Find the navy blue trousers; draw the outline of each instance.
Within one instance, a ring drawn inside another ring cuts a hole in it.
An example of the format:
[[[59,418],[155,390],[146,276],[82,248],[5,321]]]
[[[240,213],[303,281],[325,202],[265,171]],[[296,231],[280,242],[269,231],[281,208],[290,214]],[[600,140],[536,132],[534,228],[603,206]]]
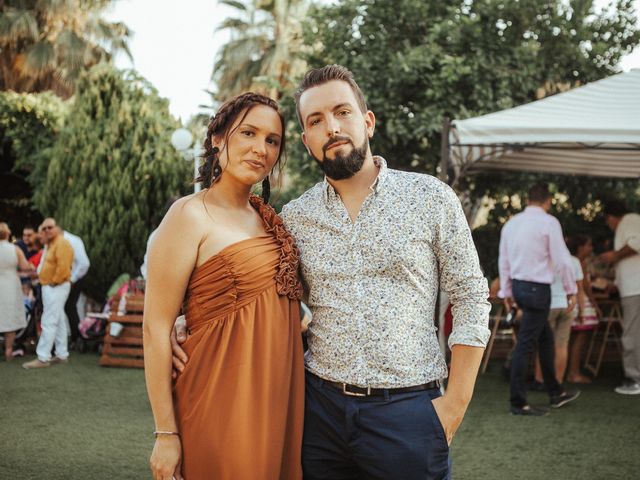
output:
[[[523,312],[521,323],[518,331],[516,345],[512,357],[510,392],[510,401],[513,406],[520,407],[527,405],[527,392],[526,377],[531,355],[537,344],[540,363],[545,385],[550,395],[556,395],[562,392],[562,388],[555,378],[555,347],[553,333],[548,321],[551,300],[550,285],[526,281],[512,280],[513,297]]]
[[[443,428],[430,401],[442,395],[437,388],[423,391],[372,397],[358,397],[346,396],[339,390],[307,372],[305,395],[305,417],[302,456],[304,480],[445,480],[450,479],[449,449]]]

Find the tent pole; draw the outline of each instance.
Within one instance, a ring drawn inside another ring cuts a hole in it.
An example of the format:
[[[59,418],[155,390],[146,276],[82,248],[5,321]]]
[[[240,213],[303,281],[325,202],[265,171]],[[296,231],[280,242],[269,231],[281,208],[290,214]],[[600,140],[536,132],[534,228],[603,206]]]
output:
[[[449,148],[449,143],[450,121],[449,117],[445,116],[443,120],[443,124],[441,132],[441,157],[439,179],[447,183],[451,184],[452,179],[449,178],[448,170],[449,168],[449,157],[450,153]]]

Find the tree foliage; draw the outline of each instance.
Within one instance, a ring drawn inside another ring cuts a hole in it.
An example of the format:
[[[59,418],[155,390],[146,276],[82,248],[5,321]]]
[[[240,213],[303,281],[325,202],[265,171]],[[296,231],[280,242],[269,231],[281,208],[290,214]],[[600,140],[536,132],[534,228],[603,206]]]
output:
[[[286,134],[287,144],[286,153],[285,176],[283,184],[283,189],[274,196],[274,205],[277,211],[289,201],[299,196],[311,186],[317,182],[322,180],[324,175],[304,146],[301,139],[302,128],[297,119],[295,104],[293,98],[294,89],[292,86],[279,102],[286,121]]]
[[[419,0],[342,0],[333,5],[315,7],[305,30],[305,40],[317,47],[307,59],[311,68],[330,63],[343,64],[352,70],[377,118],[377,130],[374,142],[376,152],[388,157],[389,163],[397,168],[436,174],[440,153],[440,134],[444,117],[462,119],[519,105],[537,99],[540,89],[550,92],[602,78],[614,72],[621,56],[630,51],[640,38],[630,0],[618,0],[614,14],[595,14],[592,1],[531,0],[509,1],[499,0],[426,2]]]
[[[126,43],[131,34],[124,23],[107,21],[102,18],[103,11],[111,4],[111,0],[8,0],[0,2],[0,89],[24,92],[36,92],[50,90],[63,97],[72,95],[75,82],[82,71],[101,61],[110,59],[112,54],[122,51],[131,57]]]
[[[191,168],[170,144],[171,132],[180,125],[170,115],[167,101],[159,97],[156,90],[146,81],[132,72],[120,72],[105,64],[99,64],[80,77],[68,120],[51,150],[46,185],[36,193],[35,200],[43,214],[54,216],[63,227],[83,237],[92,265],[88,278],[88,290],[97,298],[101,298],[111,282],[121,273],[136,275],[143,258],[147,238],[168,198],[174,195],[190,191]]]
[[[338,62],[352,71],[377,119],[376,133],[372,141],[373,153],[382,154],[393,168],[437,174],[440,161],[440,136],[445,117],[463,119],[516,106],[608,76],[618,71],[618,63],[640,40],[636,16],[631,0],[617,0],[609,10],[596,14],[592,0],[566,2],[561,0],[468,0],[432,2],[417,0],[341,0],[329,5],[315,5],[304,28],[306,43],[315,47],[306,59],[310,68]],[[633,205],[638,203],[637,181],[519,173],[494,172],[468,178],[457,187],[473,203],[486,196],[496,201],[486,226],[476,233],[484,248],[485,267],[493,272],[501,223],[521,207],[514,199],[524,195],[530,184],[541,179],[552,183],[559,193],[557,211],[569,234],[594,228],[598,236],[610,234],[594,215],[603,197],[617,194]],[[318,173],[304,151],[293,143],[292,168],[299,169],[294,187],[299,191],[317,181]]]
[[[50,93],[32,94],[23,94],[12,92],[0,92],[0,140],[1,144],[0,189],[2,193],[0,203],[0,218],[8,222],[17,234],[26,223],[37,223],[41,219],[39,213],[33,209],[32,200],[33,191],[41,187],[45,179],[48,162],[45,152],[52,145],[61,126],[66,110],[64,101]]]
[[[392,167],[436,174],[440,160],[440,134],[444,117],[466,118],[514,106],[609,75],[623,54],[639,41],[629,1],[619,2],[612,14],[593,15],[592,2],[548,2],[536,1],[426,2],[403,0],[397,2],[344,0],[331,5],[316,5],[305,25],[305,42],[315,48],[306,58],[310,66],[317,67],[330,63],[341,63],[352,70],[377,118],[377,130],[372,145],[375,152],[385,156]],[[299,142],[299,127],[295,121],[288,123],[290,196],[299,194],[320,178],[320,173]],[[462,188],[474,201],[486,194],[495,197],[507,195],[513,184],[527,186],[536,176],[525,174],[494,173],[486,176],[480,175],[463,184]],[[295,106],[285,97],[284,105],[288,119],[295,119]]]
[[[220,0],[220,3],[236,10],[236,15],[224,20],[217,30],[229,32],[231,38],[219,51],[215,62],[212,79],[217,85],[218,89],[214,96],[215,101],[220,102],[245,91],[251,90],[266,94],[275,99],[279,98],[284,91],[291,87],[297,76],[304,72],[305,65],[301,57],[303,49],[301,22],[305,16],[308,6],[308,0]]]

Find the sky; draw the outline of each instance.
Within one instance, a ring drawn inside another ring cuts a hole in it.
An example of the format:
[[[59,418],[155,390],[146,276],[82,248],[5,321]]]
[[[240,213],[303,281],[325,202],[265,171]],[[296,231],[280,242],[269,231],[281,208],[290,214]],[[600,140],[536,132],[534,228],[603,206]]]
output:
[[[217,25],[234,11],[212,0],[118,0],[106,17],[110,20],[123,22],[134,32],[129,44],[133,59],[133,64],[122,54],[115,59],[119,68],[134,68],[157,88],[161,96],[169,99],[171,113],[186,122],[190,116],[199,112],[199,105],[210,103],[210,97],[204,90],[215,88],[210,79],[217,48],[229,38],[222,32],[215,32]],[[621,65],[624,71],[640,67],[640,48],[636,48],[634,52],[623,59]],[[598,9],[606,6],[610,0],[594,0]],[[636,10],[640,12],[640,0],[635,0]]]

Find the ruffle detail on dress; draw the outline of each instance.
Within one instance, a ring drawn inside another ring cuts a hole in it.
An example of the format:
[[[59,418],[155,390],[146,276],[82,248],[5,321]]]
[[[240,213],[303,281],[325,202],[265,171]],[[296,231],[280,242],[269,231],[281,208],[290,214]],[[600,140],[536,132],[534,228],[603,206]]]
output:
[[[303,293],[303,288],[298,276],[298,270],[300,259],[299,251],[292,236],[286,229],[282,220],[271,206],[265,203],[261,197],[252,194],[249,199],[251,204],[258,212],[264,220],[266,232],[274,236],[280,245],[280,259],[276,275],[276,286],[278,294],[282,295],[294,300],[301,300]]]

